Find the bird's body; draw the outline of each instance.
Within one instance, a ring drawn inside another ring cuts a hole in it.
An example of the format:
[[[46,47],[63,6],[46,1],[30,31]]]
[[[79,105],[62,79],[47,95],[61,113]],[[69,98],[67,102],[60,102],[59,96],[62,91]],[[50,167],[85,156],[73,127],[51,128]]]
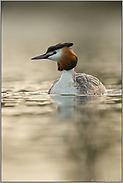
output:
[[[74,75],[70,77],[71,73],[70,74],[66,73],[63,70],[63,73],[60,78],[59,78],[54,82],[52,86],[47,93],[52,94],[58,93],[56,94],[62,94],[83,95],[98,95],[105,94],[106,92],[105,86],[95,77],[92,77],[94,76],[83,73],[74,73]],[[68,72],[70,71],[65,71]]]
[[[58,70],[63,72],[60,78],[59,78],[54,82],[52,86],[47,93],[52,94],[79,95],[99,95],[106,94],[107,92],[105,86],[95,77],[94,76],[83,73],[76,73],[74,68],[76,67],[78,59],[77,58],[77,57],[73,51],[73,50],[69,47],[73,45],[73,43],[68,43],[60,44],[59,42],[59,44],[49,47],[46,53],[43,55],[36,57],[33,58],[33,60],[38,59],[43,59],[47,58],[51,60],[57,61]]]

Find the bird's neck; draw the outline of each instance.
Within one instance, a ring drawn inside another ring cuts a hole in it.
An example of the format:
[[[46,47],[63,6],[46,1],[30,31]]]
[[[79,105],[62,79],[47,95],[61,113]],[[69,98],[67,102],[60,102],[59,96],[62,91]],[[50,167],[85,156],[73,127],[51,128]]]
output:
[[[70,70],[63,70],[63,72],[60,78],[60,80],[64,80],[64,82],[74,82],[75,80],[75,72],[74,68]]]

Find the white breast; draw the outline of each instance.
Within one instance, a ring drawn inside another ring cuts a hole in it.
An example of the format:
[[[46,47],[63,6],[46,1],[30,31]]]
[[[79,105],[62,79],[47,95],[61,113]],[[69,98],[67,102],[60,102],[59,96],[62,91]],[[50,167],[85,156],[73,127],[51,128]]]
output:
[[[65,95],[69,94],[76,95],[77,93],[74,80],[73,78],[74,74],[74,69],[68,71],[64,70],[63,71],[63,72],[59,80],[53,87],[50,92],[50,94],[60,94]]]

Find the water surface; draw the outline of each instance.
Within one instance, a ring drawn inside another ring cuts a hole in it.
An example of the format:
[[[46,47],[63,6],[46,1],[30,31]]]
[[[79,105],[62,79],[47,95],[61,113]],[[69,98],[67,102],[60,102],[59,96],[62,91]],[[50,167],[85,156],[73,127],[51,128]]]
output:
[[[4,180],[24,181],[24,180],[28,181],[35,180],[39,181],[43,180],[52,181],[80,181],[103,180],[111,181],[111,179],[119,181],[121,178],[121,91],[114,89],[108,90],[108,94],[104,96],[69,96],[49,95],[45,92],[30,92],[2,93],[2,129],[3,127],[2,136],[2,146],[3,176]]]

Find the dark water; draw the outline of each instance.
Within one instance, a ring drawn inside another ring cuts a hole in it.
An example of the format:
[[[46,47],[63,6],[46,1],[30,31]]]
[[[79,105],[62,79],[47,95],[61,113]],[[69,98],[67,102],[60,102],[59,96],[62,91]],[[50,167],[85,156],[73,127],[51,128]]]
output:
[[[2,2],[2,181],[39,181],[43,180],[52,181],[121,181],[121,98],[122,100],[121,88],[121,2],[25,2]],[[97,96],[70,96],[48,95],[47,92],[55,79],[59,77],[61,73],[56,70],[56,63],[51,61],[32,62],[31,58],[45,52],[48,46],[67,41],[74,42],[73,50],[77,55],[79,60],[76,71],[94,75],[100,79],[106,87],[108,92],[107,95]]]

